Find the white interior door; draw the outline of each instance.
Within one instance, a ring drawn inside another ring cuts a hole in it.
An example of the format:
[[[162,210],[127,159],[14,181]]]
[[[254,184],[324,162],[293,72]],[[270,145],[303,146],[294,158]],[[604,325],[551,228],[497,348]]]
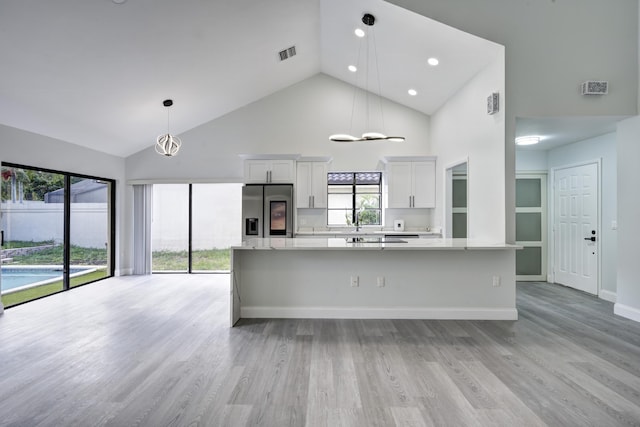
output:
[[[555,282],[597,295],[598,291],[598,246],[599,232],[598,205],[599,201],[598,192],[598,163],[554,170],[554,278]]]

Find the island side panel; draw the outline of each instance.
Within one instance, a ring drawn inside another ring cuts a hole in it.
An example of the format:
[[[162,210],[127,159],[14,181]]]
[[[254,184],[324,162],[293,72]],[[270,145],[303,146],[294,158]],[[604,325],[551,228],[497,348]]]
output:
[[[237,251],[236,256],[241,256],[240,273],[241,317],[348,318],[413,318],[514,320],[518,317],[515,305],[515,253],[513,249],[494,249],[490,250],[427,250],[405,251],[379,250],[374,251],[348,250],[253,250]],[[350,281],[353,276],[358,276],[358,287],[353,287]],[[384,286],[378,286],[378,277],[384,277]],[[500,286],[494,286],[494,277],[498,278]]]
[[[230,325],[233,326],[240,318],[240,314],[241,308],[239,288],[241,271],[240,264],[241,257],[239,255],[240,252],[232,248],[230,252],[230,265],[231,269],[230,274]]]

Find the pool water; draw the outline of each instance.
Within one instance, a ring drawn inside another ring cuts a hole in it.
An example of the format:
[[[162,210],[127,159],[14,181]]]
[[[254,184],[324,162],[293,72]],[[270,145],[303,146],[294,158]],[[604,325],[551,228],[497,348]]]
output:
[[[1,272],[1,290],[5,291],[27,285],[53,279],[62,279],[62,269],[56,268],[18,268],[2,267]],[[70,268],[70,274],[80,272],[86,270],[81,268]]]

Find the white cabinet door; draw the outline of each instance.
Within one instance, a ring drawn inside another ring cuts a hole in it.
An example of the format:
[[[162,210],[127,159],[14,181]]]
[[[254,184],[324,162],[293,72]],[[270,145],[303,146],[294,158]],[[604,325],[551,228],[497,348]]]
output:
[[[311,192],[313,207],[316,208],[327,208],[327,176],[328,166],[326,162],[313,162],[311,168]]]
[[[293,183],[295,178],[294,173],[294,160],[277,160],[249,159],[245,161],[245,183]]]
[[[424,160],[426,161],[404,162],[396,161],[388,163],[387,168],[388,193],[389,201],[389,208],[435,208],[435,160]]]
[[[270,183],[294,183],[294,162],[291,160],[272,160],[270,167]]]
[[[312,183],[311,181],[312,177],[311,172],[312,166],[312,162],[297,162],[296,193],[296,208],[312,208],[312,203],[311,199]]]
[[[268,178],[268,174],[270,170],[270,161],[266,160],[245,160],[245,183],[266,183]]]
[[[393,162],[388,164],[387,169],[389,208],[408,208],[410,207],[413,194],[412,191],[412,162]]]
[[[316,208],[321,209],[327,207],[327,173],[328,167],[326,162],[297,162],[296,192],[297,208]]]
[[[421,162],[413,162],[412,178],[413,198],[412,203],[412,207],[417,208],[435,208],[435,161],[425,161]]]

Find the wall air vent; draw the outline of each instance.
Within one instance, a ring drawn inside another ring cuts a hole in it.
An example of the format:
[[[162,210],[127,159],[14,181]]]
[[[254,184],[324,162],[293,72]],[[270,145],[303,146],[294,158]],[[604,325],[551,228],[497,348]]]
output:
[[[292,46],[279,52],[279,55],[280,61],[283,61],[290,58],[291,57],[296,55],[296,50],[295,46]]]
[[[581,95],[603,95],[608,94],[608,81],[587,81],[581,84]]]

